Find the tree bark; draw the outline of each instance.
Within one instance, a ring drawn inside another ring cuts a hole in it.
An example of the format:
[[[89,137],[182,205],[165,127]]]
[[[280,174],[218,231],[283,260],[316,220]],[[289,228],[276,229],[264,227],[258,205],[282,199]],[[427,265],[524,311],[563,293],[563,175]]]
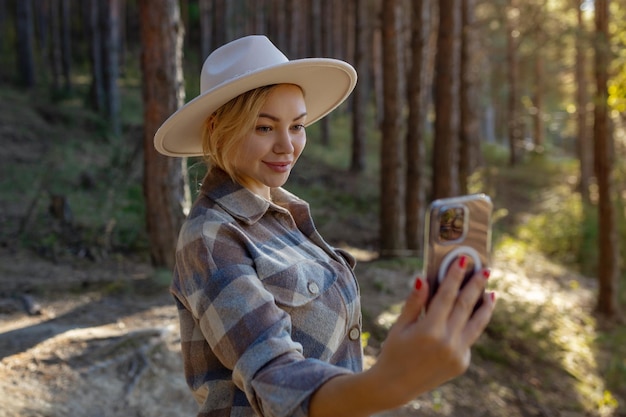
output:
[[[586,62],[587,60],[586,51],[588,47],[587,42],[587,33],[584,22],[582,7],[583,0],[575,0],[574,2],[577,9],[578,25],[578,31],[576,41],[576,81],[577,89],[576,93],[577,111],[577,151],[580,162],[580,173],[579,190],[583,203],[587,206],[591,203],[590,194],[590,186],[593,173],[593,147],[590,140],[588,118],[587,116],[588,94],[587,88],[588,84],[585,74]]]
[[[120,7],[119,0],[109,0],[103,4],[105,11],[102,16],[103,20],[102,22],[105,35],[103,39],[103,62],[105,86],[106,108],[106,112],[111,130],[117,136],[121,135],[121,125],[120,94],[118,85],[119,71],[119,54],[120,36],[119,29]]]
[[[61,31],[60,2],[59,0],[51,0],[50,7],[50,30],[51,32],[50,65],[52,69],[52,89],[55,93],[60,91],[60,79],[62,71]]]
[[[206,58],[215,47],[214,42],[214,23],[213,18],[214,12],[213,8],[214,4],[213,0],[199,0],[199,6],[200,44],[200,56],[201,60],[200,64],[201,66]]]
[[[427,78],[428,73],[429,39],[431,23],[430,8],[430,1],[412,2],[411,15],[411,67],[407,85],[408,119],[406,139],[406,196],[405,201],[406,223],[405,231],[407,249],[417,252],[423,249],[423,222],[426,204],[426,158],[425,131],[428,102],[427,92],[431,86],[431,80]]]
[[[518,81],[519,75],[517,49],[517,38],[519,35],[517,31],[518,22],[520,10],[517,6],[517,0],[509,0],[508,12],[506,20],[507,28],[507,72],[509,90],[507,108],[507,124],[509,147],[509,162],[511,166],[515,165],[518,161],[517,148],[521,142],[522,138],[522,127],[519,119],[518,92]]]
[[[180,107],[184,100],[184,90],[182,66],[182,48],[183,32],[177,0],[139,0],[141,20],[140,25],[143,50],[141,58],[141,67],[143,75],[144,131],[144,183],[143,187],[146,206],[146,217],[152,261],[154,265],[172,268],[175,262],[175,248],[179,231],[189,204],[189,191],[186,178],[186,158],[172,158],[161,155],[155,150],[153,143],[154,135],[164,120]]]
[[[90,107],[97,112],[104,112],[106,100],[105,95],[104,72],[102,58],[102,33],[100,29],[100,9],[98,0],[87,0],[84,10],[86,26],[86,36],[89,41],[89,55],[91,67],[91,83],[89,97]]]
[[[534,72],[533,113],[533,141],[534,147],[537,152],[542,152],[544,145],[544,128],[543,115],[544,111],[543,98],[545,86],[543,85],[544,73],[544,67],[543,58],[541,54],[541,50],[538,50],[535,55]]]
[[[369,100],[369,63],[368,32],[369,30],[367,9],[365,0],[355,0],[355,42],[354,63],[359,75],[359,79],[352,96],[352,138],[350,172],[359,173],[364,171],[366,167],[366,158],[367,152],[366,148],[367,136],[367,107]]]
[[[478,166],[482,165],[479,118],[478,113],[480,109],[478,91],[480,79],[480,70],[478,62],[477,44],[474,12],[475,6],[475,0],[462,0],[461,66],[460,83],[460,128],[459,187],[459,193],[464,194],[468,193],[468,180]]]
[[[16,8],[17,16],[16,24],[17,30],[17,65],[19,79],[21,85],[27,88],[31,88],[35,86],[34,51],[34,39],[33,16],[33,12],[31,0],[22,0],[17,2]]]
[[[599,313],[611,317],[618,314],[618,300],[619,258],[615,207],[613,201],[613,163],[611,155],[611,145],[612,137],[609,126],[608,103],[608,70],[610,63],[610,53],[608,23],[609,18],[608,7],[609,0],[595,0],[596,41],[595,50],[595,69],[596,93],[594,119],[595,168],[598,186],[599,251],[598,268],[598,275],[599,289],[597,303],[597,309]]]
[[[449,197],[459,194],[459,175],[458,171],[459,149],[459,119],[460,47],[461,10],[459,0],[441,0],[440,5],[440,24],[438,32],[435,85],[435,134],[433,152],[433,198]]]
[[[62,60],[61,58],[62,75],[65,91],[68,92],[72,90],[71,70],[72,66],[71,31],[70,0],[61,0],[61,26],[62,30],[61,35],[61,46]]]
[[[402,153],[403,149],[401,137],[400,120],[400,113],[403,106],[399,85],[400,76],[403,72],[399,57],[399,52],[401,37],[398,27],[400,10],[398,0],[390,0],[385,2],[382,14],[382,50],[385,57],[383,64],[383,97],[384,107],[382,127],[381,160],[381,192],[380,227],[381,257],[396,256],[403,247],[404,234],[400,232],[404,217],[403,195],[404,181],[401,175],[403,164]]]

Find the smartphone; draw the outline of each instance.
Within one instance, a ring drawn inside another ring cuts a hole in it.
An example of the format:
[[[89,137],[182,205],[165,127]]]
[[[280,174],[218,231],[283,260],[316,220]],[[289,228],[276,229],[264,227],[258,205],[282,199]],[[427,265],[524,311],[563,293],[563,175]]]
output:
[[[493,205],[489,196],[481,193],[441,199],[436,200],[431,203],[425,219],[424,275],[428,281],[430,290],[430,300],[436,292],[448,269],[459,256],[464,255],[468,256],[467,271],[462,284],[464,286],[476,271],[490,265],[492,219]],[[482,296],[473,310],[475,311],[482,303]]]

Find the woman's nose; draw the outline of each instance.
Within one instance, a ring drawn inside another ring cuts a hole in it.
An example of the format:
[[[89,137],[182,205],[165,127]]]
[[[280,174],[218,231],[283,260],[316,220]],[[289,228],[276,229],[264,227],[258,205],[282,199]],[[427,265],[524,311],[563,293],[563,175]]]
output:
[[[294,148],[291,135],[289,131],[279,130],[277,133],[277,137],[276,141],[274,145],[274,153],[293,153]]]

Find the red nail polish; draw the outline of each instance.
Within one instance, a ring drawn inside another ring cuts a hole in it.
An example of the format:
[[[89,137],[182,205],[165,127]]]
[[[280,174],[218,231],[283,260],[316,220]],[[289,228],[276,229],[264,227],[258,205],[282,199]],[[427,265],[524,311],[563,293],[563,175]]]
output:
[[[415,289],[419,291],[422,288],[423,284],[421,279],[419,278],[417,278],[414,285]]]
[[[486,269],[484,270],[483,271],[483,276],[485,279],[489,279],[490,275],[490,270]]]
[[[467,257],[464,255],[460,257],[459,262],[459,266],[464,269],[467,263]]]
[[[491,292],[490,295],[491,301],[494,302],[495,302],[496,296],[495,292]]]

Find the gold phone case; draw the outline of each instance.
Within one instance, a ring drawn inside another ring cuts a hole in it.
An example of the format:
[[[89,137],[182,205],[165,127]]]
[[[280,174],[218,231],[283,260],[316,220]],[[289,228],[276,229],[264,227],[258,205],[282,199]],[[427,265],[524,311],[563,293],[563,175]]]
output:
[[[467,271],[463,285],[470,279],[475,270],[486,267],[490,264],[491,241],[491,226],[493,206],[490,197],[485,194],[472,194],[458,197],[439,199],[432,202],[426,216],[425,226],[424,265],[424,272],[429,284],[431,296],[436,292],[440,283],[452,262],[462,254],[468,255]]]

